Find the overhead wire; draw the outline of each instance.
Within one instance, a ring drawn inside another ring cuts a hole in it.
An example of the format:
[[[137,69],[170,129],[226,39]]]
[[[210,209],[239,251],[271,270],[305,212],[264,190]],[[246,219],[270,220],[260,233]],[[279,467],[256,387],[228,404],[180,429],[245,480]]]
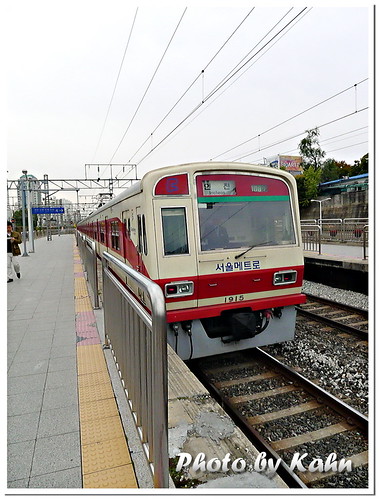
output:
[[[111,97],[106,114],[101,131],[96,147],[93,157],[92,163],[94,163],[96,155],[98,151],[103,135],[113,101],[119,80],[123,66],[124,62],[129,46],[131,38],[134,28],[138,11],[138,6],[136,10],[127,41],[123,54],[119,69],[116,79]]]
[[[262,51],[278,36],[283,32],[300,16],[308,9],[305,7],[290,21],[282,28],[253,55],[237,69],[233,70],[207,95],[207,100],[210,98],[217,92],[231,79],[238,73],[254,58]],[[270,29],[269,33],[272,31]],[[266,35],[263,39],[267,36]]]
[[[279,42],[281,38],[287,34],[290,30],[294,28],[296,24],[302,20],[313,8],[309,8],[309,10],[304,13],[302,17],[297,19],[295,23],[291,25],[287,32],[284,33],[268,47],[266,49],[257,59],[253,61],[251,65],[249,66],[234,80],[219,94],[204,107],[202,107],[201,111],[195,116],[176,134],[175,134],[173,138],[175,137],[194,121],[210,106],[218,99],[233,85],[255,64],[270,50]],[[282,19],[287,15],[289,11],[287,13],[277,24],[279,24]],[[261,41],[267,36],[266,34]],[[245,58],[241,59],[244,60]]]
[[[337,143],[342,141],[343,140],[350,140],[361,135],[365,135],[366,133],[367,132],[362,132],[358,134],[352,135],[349,134],[351,134],[355,132],[369,127],[365,126],[357,129],[330,137],[326,139],[321,139],[320,142],[320,146],[324,146],[325,143],[331,141],[329,145]],[[284,152],[281,154],[287,154],[298,150],[298,148],[296,148]],[[339,138],[346,135],[349,135],[351,136],[343,138]],[[351,144],[353,145],[351,145],[345,147],[350,147],[358,144]],[[365,141],[361,143],[365,143],[369,141]],[[339,139],[337,140],[332,140],[334,139]],[[335,149],[338,150],[340,149]]]
[[[362,145],[369,142],[368,140],[359,143],[351,144],[347,146],[342,147],[328,151],[325,151],[327,155],[332,152],[333,152],[345,149],[352,147],[354,147],[358,145]],[[284,152],[283,155],[285,155],[296,151],[299,149],[295,148],[297,149],[292,149]],[[320,144],[324,144],[322,140]]]
[[[165,141],[203,105],[206,102],[240,71],[244,67],[260,52],[266,47],[278,36],[294,22],[307,8],[304,8],[290,21],[278,32],[255,54],[250,57],[242,66],[235,70],[233,74],[226,79],[224,78],[200,103],[196,105],[194,109],[173,128],[169,133],[164,136],[162,140],[148,152],[137,164],[139,164],[143,161],[150,155]]]
[[[357,131],[358,131],[369,128],[366,126],[347,132],[324,139],[321,139],[320,144],[324,145],[327,141],[328,142],[330,143],[328,145],[332,144],[346,140],[352,139],[353,137],[357,137],[361,135],[365,135],[368,133],[366,132],[361,132],[357,134],[353,135],[349,135],[351,134]],[[346,137],[348,134],[349,136],[350,137]],[[338,139],[336,140],[333,139]]]
[[[216,159],[244,145],[253,140],[261,137],[265,134],[283,125],[296,118],[337,97],[352,89],[354,89],[359,85],[363,83],[369,79],[367,77],[359,82],[346,88],[343,90],[329,97],[294,115],[258,134],[223,152],[210,159],[212,160]]]
[[[368,141],[364,141],[359,143],[349,145],[347,146],[342,147],[328,151],[327,152],[328,155],[329,153],[345,149],[352,147],[359,146],[357,145],[362,145],[368,143]]]
[[[118,151],[138,112],[157,73],[169,48],[178,29],[187,10],[187,6],[183,12],[171,37],[155,70],[139,103],[125,131],[115,151],[109,161],[110,164]]]
[[[205,72],[227,44],[247,19],[256,7],[253,7],[239,24],[233,31],[226,40],[203,68],[200,72],[190,84],[184,92],[179,98],[154,129],[137,150],[131,157],[129,160],[130,163],[133,159],[168,117],[183,99],[199,79],[199,78],[203,77]]]
[[[250,63],[251,58],[244,63],[244,62],[257,47],[262,43],[264,39],[268,37],[271,32],[282,22],[293,9],[292,6],[272,27],[259,41],[234,67],[221,81],[218,85],[224,85],[230,78],[234,71],[236,71],[239,66],[242,66],[238,70],[245,66],[249,61]],[[254,57],[268,45],[266,44],[252,57]],[[299,14],[299,15],[307,9],[305,7]],[[283,31],[287,28],[288,25],[284,26]]]
[[[244,154],[229,161],[235,162],[257,153],[271,148],[275,146],[286,142],[302,135],[307,132],[305,130],[292,136],[275,142],[271,144],[249,152]],[[368,110],[368,106],[364,108],[360,109],[348,114],[342,116],[325,123],[317,126],[318,130],[319,129],[347,118],[355,115],[360,112]],[[251,161],[254,162],[259,160],[257,158]],[[366,128],[368,127],[362,127],[359,129]],[[292,150],[294,151],[298,149],[297,148]],[[340,134],[343,135],[345,134]]]

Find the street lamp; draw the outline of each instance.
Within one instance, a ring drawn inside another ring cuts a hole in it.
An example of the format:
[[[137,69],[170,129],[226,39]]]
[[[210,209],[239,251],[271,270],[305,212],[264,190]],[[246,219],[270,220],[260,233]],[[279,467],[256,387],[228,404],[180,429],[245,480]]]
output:
[[[322,204],[324,201],[331,200],[330,196],[329,198],[321,199],[323,200],[312,199],[309,201],[318,202],[319,204],[319,224],[322,225]]]

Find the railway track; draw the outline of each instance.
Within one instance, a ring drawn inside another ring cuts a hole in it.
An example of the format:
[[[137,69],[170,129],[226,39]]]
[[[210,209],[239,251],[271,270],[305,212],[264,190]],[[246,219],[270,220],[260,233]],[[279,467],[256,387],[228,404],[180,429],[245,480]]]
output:
[[[368,339],[368,311],[361,309],[341,304],[334,301],[307,294],[307,303],[297,307],[298,314],[324,323],[350,334],[354,334],[359,336],[359,338]]]
[[[278,465],[277,472],[290,488],[337,488],[352,487],[363,488],[368,487],[368,419],[357,411],[262,350],[256,349],[191,362],[190,367],[213,395],[248,436],[259,451],[264,453]],[[354,469],[350,472],[339,472],[334,469],[321,471],[320,465],[327,462],[333,452],[337,455],[334,459],[350,461]],[[296,458],[304,456],[299,466],[296,465]],[[319,467],[312,468],[318,459]]]

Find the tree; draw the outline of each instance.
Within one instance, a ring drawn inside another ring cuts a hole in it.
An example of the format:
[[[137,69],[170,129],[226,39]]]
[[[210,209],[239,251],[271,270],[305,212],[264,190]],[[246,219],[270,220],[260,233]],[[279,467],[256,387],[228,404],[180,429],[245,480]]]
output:
[[[22,231],[22,209],[21,209],[14,211],[13,217],[15,220],[15,227],[21,228]],[[36,215],[32,215],[33,224],[33,228],[37,227],[38,220],[38,216]],[[28,212],[29,211],[25,210],[25,218],[26,230],[28,230]]]
[[[322,165],[322,161],[326,153],[320,148],[319,141],[319,131],[317,127],[306,131],[308,135],[303,139],[302,139],[298,147],[299,147],[300,153],[302,157],[302,166],[305,172],[309,167],[313,167],[315,171],[321,169]]]
[[[316,169],[312,166],[310,166],[304,171],[303,175],[297,176],[296,178],[298,189],[298,193],[299,203],[300,207],[305,207],[309,206],[311,199],[317,197],[318,191],[318,186],[320,182],[322,171],[320,168]]]
[[[352,167],[344,161],[337,161],[334,159],[327,159],[323,164],[321,178],[321,182],[326,182],[336,180],[348,176],[352,176],[351,171]]]
[[[304,175],[302,174],[303,175],[298,175],[295,177],[297,185],[298,202],[300,207],[304,207],[308,206],[309,202],[307,204],[306,199],[306,192]]]
[[[15,220],[15,227],[22,227],[22,211],[21,209],[14,211],[13,217]]]
[[[339,178],[347,177],[351,176],[351,165],[348,164],[344,161],[339,161],[335,163],[338,168],[339,172]]]
[[[340,178],[339,176],[340,172],[337,163],[334,159],[327,159],[323,164],[321,176],[321,182],[327,182],[339,179]]]
[[[353,165],[351,169],[351,176],[362,175],[360,174],[368,173],[369,161],[368,156],[368,152],[367,154],[363,156],[360,160],[355,160]]]

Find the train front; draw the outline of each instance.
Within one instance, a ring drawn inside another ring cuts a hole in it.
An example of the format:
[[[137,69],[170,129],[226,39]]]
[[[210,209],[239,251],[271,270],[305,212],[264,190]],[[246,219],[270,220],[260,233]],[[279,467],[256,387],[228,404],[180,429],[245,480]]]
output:
[[[171,186],[172,193],[162,191],[159,216],[162,224],[162,258],[160,275],[165,278],[159,280],[167,300],[168,340],[181,358],[185,359],[202,357],[291,340],[294,336],[296,316],[295,306],[306,301],[301,292],[303,276],[303,257],[295,180],[285,172],[261,166],[218,163],[214,164],[184,165],[186,172],[167,176],[161,180],[161,186]],[[166,201],[170,197],[170,207]]]

